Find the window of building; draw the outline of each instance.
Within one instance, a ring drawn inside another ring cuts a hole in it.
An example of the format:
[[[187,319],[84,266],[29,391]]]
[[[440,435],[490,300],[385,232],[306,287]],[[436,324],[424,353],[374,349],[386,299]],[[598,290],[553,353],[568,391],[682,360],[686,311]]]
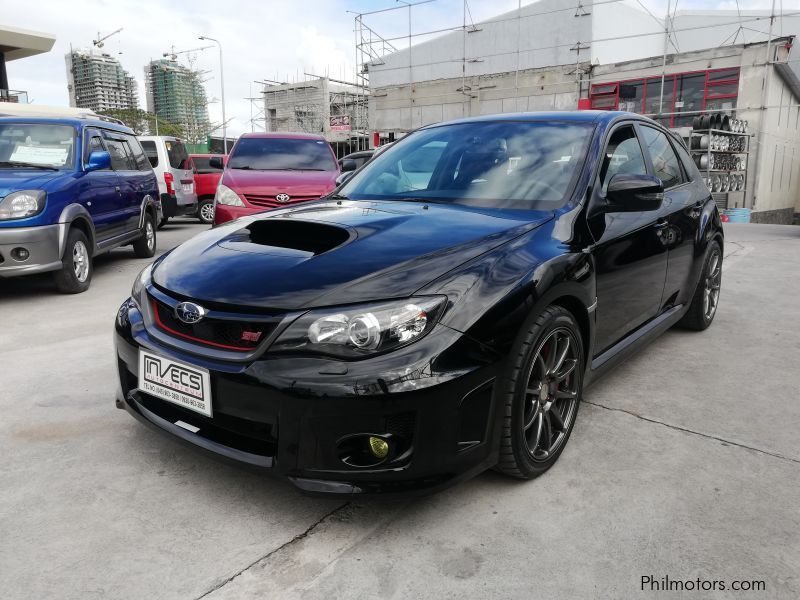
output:
[[[590,101],[593,109],[604,110],[626,110],[649,115],[666,126],[673,127],[691,125],[692,117],[701,112],[735,109],[739,83],[739,68],[730,68],[666,75],[663,79],[663,96],[662,92],[662,76],[656,76],[645,79],[626,80],[593,84],[590,89]],[[659,113],[666,113],[659,117]]]
[[[682,183],[683,179],[679,161],[672,147],[664,133],[651,127],[644,126],[639,129],[641,129],[643,140],[642,140],[650,155],[654,170],[654,174],[662,181],[665,189],[668,189]]]

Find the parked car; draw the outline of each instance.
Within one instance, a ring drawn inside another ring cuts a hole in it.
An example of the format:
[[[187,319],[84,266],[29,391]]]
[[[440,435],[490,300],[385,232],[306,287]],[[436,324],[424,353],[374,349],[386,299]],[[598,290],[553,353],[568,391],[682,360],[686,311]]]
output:
[[[84,292],[89,286],[92,278],[94,255],[131,243],[136,257],[151,258],[156,250],[156,225],[162,216],[155,175],[132,131],[124,126],[94,118],[2,117],[0,121],[0,278],[46,272],[52,272],[57,289],[66,293]]]
[[[583,111],[489,116],[427,126],[407,136],[365,166],[335,194],[321,201],[256,215],[200,234],[162,257],[140,274],[117,316],[115,337],[120,385],[116,403],[143,422],[205,450],[281,475],[306,492],[336,494],[436,490],[492,467],[520,480],[536,477],[555,464],[573,430],[584,386],[674,324],[700,331],[713,322],[720,294],[723,233],[717,208],[686,148],[658,123],[632,113]]]
[[[203,154],[190,154],[189,158],[194,175],[195,189],[198,199],[197,216],[202,223],[209,224],[213,223],[214,209],[214,199],[224,166],[227,161],[227,155]]]
[[[330,146],[322,136],[302,133],[251,133],[242,135],[232,148],[215,197],[214,221],[216,225],[253,213],[317,199],[333,190],[340,171],[335,155]],[[218,160],[212,160],[215,167],[223,164]]]
[[[176,216],[197,214],[198,200],[195,189],[194,176],[185,145],[181,139],[170,136],[138,136],[141,144],[156,174],[164,213],[159,227],[165,225],[170,218]]]

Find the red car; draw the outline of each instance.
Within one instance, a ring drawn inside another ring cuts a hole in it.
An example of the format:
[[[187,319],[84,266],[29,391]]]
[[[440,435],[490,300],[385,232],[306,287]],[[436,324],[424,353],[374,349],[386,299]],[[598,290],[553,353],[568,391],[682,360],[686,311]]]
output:
[[[227,161],[227,156],[212,154],[192,154],[188,156],[194,173],[195,191],[198,198],[197,216],[202,223],[212,224],[214,215],[214,199],[218,183],[222,175],[224,165]]]
[[[231,151],[215,195],[214,224],[221,224],[245,215],[316,199],[329,193],[336,187],[336,179],[341,171],[332,148],[322,136],[302,133],[252,133],[242,135]],[[214,160],[215,165],[219,166],[220,161]]]

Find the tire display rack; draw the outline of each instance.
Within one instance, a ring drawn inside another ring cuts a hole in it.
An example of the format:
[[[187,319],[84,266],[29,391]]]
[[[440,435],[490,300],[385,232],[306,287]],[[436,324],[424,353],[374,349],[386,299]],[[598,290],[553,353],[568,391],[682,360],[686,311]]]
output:
[[[702,174],[705,182],[720,210],[732,207],[730,194],[741,194],[741,201],[734,203],[738,206],[744,206],[744,195],[747,189],[747,168],[749,160],[750,135],[747,131],[747,122],[734,120],[722,115],[712,115],[698,119],[694,124],[695,128],[690,133],[689,146],[692,157]],[[735,124],[736,131],[731,130],[731,123]]]

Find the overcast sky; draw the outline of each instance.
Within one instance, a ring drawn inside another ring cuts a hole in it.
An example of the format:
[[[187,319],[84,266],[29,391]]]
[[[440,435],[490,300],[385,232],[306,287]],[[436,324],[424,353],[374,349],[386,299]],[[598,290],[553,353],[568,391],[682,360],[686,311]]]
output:
[[[143,66],[152,59],[159,58],[174,46],[176,50],[186,50],[206,45],[196,37],[206,35],[220,39],[224,52],[226,106],[230,135],[250,130],[250,103],[246,98],[260,89],[253,81],[265,78],[282,80],[302,78],[303,72],[329,75],[335,78],[351,79],[355,61],[353,15],[346,11],[363,12],[398,6],[397,0],[172,0],[168,2],[153,0],[36,0],[29,2],[8,0],[3,2],[0,24],[54,33],[57,41],[51,53],[8,63],[10,87],[28,92],[31,100],[39,104],[68,105],[64,56],[71,46],[88,48],[99,32],[103,35],[123,26],[123,31],[107,41],[103,50],[118,58],[139,83],[141,108],[145,108]],[[436,0],[412,9],[412,31],[416,33],[461,25],[463,0]],[[212,122],[221,123],[219,63],[216,47],[195,54],[195,67],[207,71],[206,90],[211,103],[209,109]],[[396,37],[408,34],[408,13],[403,9],[364,18],[383,37]],[[516,8],[518,0],[469,0],[471,17],[478,21]],[[736,8],[736,0],[679,0],[679,9]],[[772,0],[738,0],[742,9],[769,8]],[[666,0],[642,0],[659,16],[665,12]],[[784,10],[798,3],[793,0],[783,0]],[[400,39],[395,45],[402,48],[405,44]],[[187,55],[179,58],[185,64]]]

